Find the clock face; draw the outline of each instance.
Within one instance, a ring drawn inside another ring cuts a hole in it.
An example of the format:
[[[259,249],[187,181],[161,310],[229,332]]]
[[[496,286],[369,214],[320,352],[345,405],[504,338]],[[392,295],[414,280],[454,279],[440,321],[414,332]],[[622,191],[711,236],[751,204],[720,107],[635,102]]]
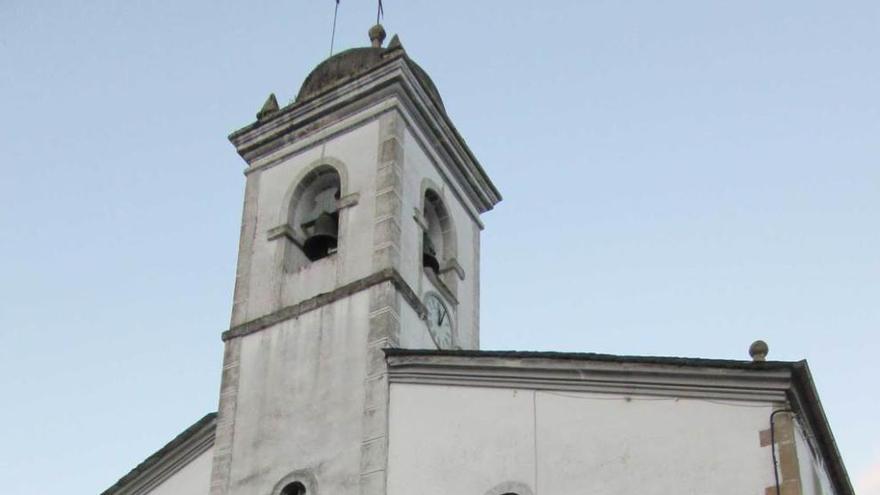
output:
[[[427,323],[429,331],[438,348],[443,349],[449,349],[453,348],[453,339],[451,315],[443,302],[435,295],[430,294],[425,298],[425,305],[427,309]]]

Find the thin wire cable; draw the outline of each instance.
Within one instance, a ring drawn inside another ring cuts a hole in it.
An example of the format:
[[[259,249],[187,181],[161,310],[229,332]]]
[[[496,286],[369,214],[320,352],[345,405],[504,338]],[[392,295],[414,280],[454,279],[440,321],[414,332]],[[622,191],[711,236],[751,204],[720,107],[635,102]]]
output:
[[[333,21],[332,26],[330,46],[329,55],[332,56],[334,48],[335,34],[337,21],[339,4],[339,0],[336,0],[335,5]]]
[[[681,400],[677,397],[635,397],[631,396],[609,397],[584,396],[566,393],[565,392],[547,391],[541,391],[541,393],[580,400],[611,401],[676,401]]]
[[[728,406],[732,407],[747,408],[768,408],[768,404],[752,403],[750,404],[737,402],[717,400],[705,399],[697,399],[703,402]]]

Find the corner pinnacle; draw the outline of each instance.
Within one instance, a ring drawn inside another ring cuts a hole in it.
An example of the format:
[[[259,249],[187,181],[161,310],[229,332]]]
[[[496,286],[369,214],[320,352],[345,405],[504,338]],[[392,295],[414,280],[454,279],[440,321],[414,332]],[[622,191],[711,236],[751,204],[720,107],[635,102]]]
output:
[[[278,111],[279,107],[275,94],[271,93],[256,116],[258,120],[262,120]]]
[[[400,41],[399,37],[396,33],[392,38],[387,48],[389,50],[398,49],[402,49],[402,45]]]

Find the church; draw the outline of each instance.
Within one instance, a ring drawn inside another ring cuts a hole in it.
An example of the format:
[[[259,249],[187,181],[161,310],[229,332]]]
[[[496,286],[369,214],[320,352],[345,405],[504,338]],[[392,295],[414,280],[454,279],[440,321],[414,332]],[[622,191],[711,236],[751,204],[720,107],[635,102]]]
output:
[[[579,494],[850,495],[854,493],[805,361],[766,361],[767,345],[759,341],[750,347],[751,361],[480,350],[480,216],[501,201],[501,195],[447,115],[439,91],[395,36],[385,45],[386,31],[378,24],[369,30],[371,46],[345,50],[321,62],[305,79],[294,102],[280,108],[272,94],[250,124],[232,133],[229,139],[248,166],[230,328],[223,333],[224,353],[218,411],[203,417],[104,491],[102,495],[574,495]]]

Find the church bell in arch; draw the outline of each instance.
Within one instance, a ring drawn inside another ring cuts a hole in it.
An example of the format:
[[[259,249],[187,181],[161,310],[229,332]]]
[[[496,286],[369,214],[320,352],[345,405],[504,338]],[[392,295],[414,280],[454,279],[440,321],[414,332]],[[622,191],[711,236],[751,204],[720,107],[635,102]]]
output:
[[[423,233],[423,266],[432,270],[436,275],[439,271],[439,262],[436,255],[436,250],[427,232]]]
[[[338,243],[338,239],[337,235],[338,229],[337,213],[322,212],[314,221],[303,225],[304,230],[309,233],[303,245],[304,254],[312,261],[318,260],[330,254],[336,250]]]

